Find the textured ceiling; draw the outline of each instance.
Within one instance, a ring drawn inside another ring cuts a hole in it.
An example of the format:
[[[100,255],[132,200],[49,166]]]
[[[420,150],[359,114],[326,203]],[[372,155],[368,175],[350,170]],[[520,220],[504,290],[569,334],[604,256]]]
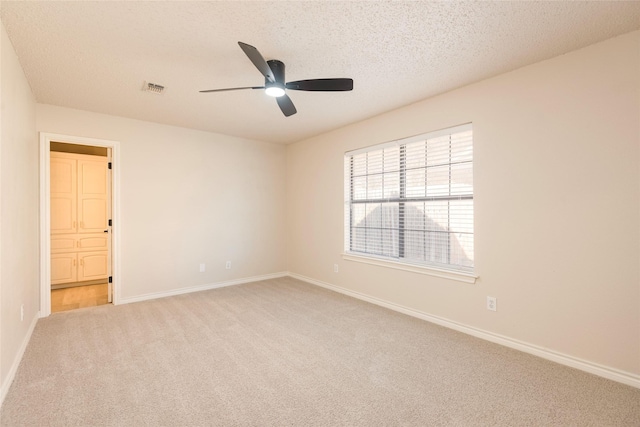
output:
[[[425,1],[335,2],[325,1],[195,2],[181,1],[15,2],[1,1],[1,17],[38,102],[280,143],[294,142],[486,78],[574,50],[599,41],[640,28],[640,2],[527,2]],[[289,91],[299,113],[286,119],[272,98],[257,90],[202,94],[198,90],[228,87],[263,85],[264,80],[236,43],[240,41],[256,46],[266,59],[278,59],[286,63],[287,81],[312,78],[349,77],[355,79],[353,92],[321,93]],[[141,90],[145,81],[166,86],[165,94],[156,95]]]

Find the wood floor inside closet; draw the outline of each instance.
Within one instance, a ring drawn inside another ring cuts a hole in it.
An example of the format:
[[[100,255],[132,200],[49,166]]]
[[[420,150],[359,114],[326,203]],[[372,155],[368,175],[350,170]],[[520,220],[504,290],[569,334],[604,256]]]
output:
[[[102,305],[108,303],[108,284],[101,284],[73,287],[51,290],[51,312],[53,313],[87,307]]]

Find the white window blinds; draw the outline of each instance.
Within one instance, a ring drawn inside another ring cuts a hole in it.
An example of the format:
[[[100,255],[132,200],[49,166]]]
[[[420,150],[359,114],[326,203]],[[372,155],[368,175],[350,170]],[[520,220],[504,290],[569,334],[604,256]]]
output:
[[[473,270],[474,261],[473,216],[473,146],[472,129],[471,124],[345,153],[345,251],[352,254],[372,256],[404,262],[469,272]]]

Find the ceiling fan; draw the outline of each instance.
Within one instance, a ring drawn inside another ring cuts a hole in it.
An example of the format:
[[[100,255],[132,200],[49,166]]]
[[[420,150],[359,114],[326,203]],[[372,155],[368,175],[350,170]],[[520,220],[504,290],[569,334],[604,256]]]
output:
[[[266,61],[255,47],[242,42],[238,42],[240,47],[255,66],[265,78],[265,85],[206,90],[200,91],[201,93],[216,92],[250,89],[265,89],[265,94],[275,97],[278,105],[283,113],[287,117],[296,113],[297,111],[292,101],[285,92],[285,89],[293,90],[312,91],[351,91],[353,88],[353,80],[348,78],[331,78],[302,80],[285,83],[285,64],[278,60],[272,60]]]

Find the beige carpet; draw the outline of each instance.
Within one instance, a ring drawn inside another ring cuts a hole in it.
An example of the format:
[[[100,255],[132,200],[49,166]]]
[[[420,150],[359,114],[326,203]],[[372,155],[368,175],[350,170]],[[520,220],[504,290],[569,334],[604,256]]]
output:
[[[284,278],[120,306],[102,306],[55,314],[39,322],[2,409],[0,425],[7,426],[495,426],[640,426],[640,390],[629,387],[415,319],[289,278]]]

